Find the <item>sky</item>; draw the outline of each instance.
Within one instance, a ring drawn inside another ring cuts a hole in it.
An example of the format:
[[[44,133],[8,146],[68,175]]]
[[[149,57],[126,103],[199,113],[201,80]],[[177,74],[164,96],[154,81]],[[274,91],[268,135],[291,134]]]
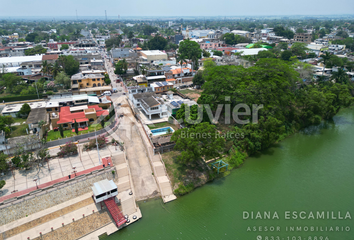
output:
[[[36,17],[45,17],[66,16],[75,17],[77,8],[78,17],[83,16],[100,16],[104,17],[106,9],[108,17],[112,18],[118,16],[118,13],[121,17],[128,16],[216,16],[279,15],[325,15],[354,14],[354,0],[261,0],[245,0],[241,1],[229,0],[179,0],[175,1],[163,0],[66,0],[53,1],[43,0],[6,0],[0,0],[0,18],[9,17],[21,17],[25,16]]]

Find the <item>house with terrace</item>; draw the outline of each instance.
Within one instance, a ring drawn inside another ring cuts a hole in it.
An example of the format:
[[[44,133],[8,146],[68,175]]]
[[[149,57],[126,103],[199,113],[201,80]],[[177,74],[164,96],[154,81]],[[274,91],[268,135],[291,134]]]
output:
[[[105,116],[109,115],[109,111],[103,109],[97,105],[90,105],[92,106],[84,105],[79,106],[72,106],[74,107],[67,106],[61,107],[58,113],[54,112],[50,113],[51,129],[57,129],[61,124],[64,130],[72,129],[75,132],[75,122],[77,122],[79,127],[79,131],[86,130],[88,129],[88,126],[95,122],[100,116]]]
[[[172,115],[175,116],[176,112],[180,109],[183,104],[190,106],[197,104],[196,102],[191,100],[187,98],[184,98],[178,95],[173,95],[175,94],[171,91],[164,92],[166,93],[157,94],[154,92],[148,92],[133,94],[129,96],[130,99],[137,108],[151,120],[153,118],[159,118],[168,117]]]
[[[104,75],[100,74],[89,74],[77,73],[79,74],[74,74],[71,78],[71,88],[73,93],[84,93],[91,94],[95,93],[96,94],[100,94],[104,92],[105,91],[111,91],[111,86],[106,86],[104,79]]]

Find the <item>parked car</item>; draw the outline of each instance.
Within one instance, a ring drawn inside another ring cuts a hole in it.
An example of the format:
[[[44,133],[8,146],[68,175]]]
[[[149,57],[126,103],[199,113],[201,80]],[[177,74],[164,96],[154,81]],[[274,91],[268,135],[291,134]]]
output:
[[[108,96],[111,96],[112,95],[111,91],[105,91],[104,94],[103,92],[101,96],[106,96],[104,95]]]

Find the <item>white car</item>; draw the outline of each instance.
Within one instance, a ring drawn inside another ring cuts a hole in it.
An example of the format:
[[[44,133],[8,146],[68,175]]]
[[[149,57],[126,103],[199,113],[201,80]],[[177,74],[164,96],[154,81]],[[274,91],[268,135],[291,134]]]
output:
[[[111,96],[113,94],[109,91],[105,91],[102,95],[103,96],[107,95],[105,96]]]

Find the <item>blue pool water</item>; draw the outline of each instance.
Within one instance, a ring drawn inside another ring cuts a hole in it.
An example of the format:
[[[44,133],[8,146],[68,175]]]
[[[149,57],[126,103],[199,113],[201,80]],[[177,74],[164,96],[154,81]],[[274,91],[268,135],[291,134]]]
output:
[[[174,129],[170,127],[166,127],[164,128],[155,129],[151,130],[151,132],[153,136],[167,134],[168,129],[172,130],[171,131],[172,134],[174,131]]]

